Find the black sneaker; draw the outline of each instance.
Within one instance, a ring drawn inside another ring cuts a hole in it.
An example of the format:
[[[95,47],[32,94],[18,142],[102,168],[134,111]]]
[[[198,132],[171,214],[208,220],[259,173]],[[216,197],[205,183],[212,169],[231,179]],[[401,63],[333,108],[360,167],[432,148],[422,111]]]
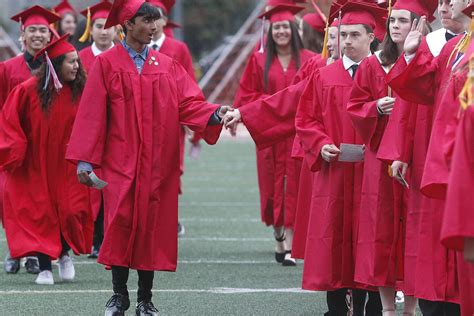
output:
[[[106,304],[105,315],[106,316],[123,316],[125,315],[125,311],[129,309],[130,305],[130,301],[128,296],[120,294],[114,294],[108,301]]]
[[[89,259],[97,259],[99,254],[99,248],[98,250],[95,246],[94,248],[93,246],[91,254],[89,255],[88,256]]]
[[[136,307],[136,316],[158,316],[160,315],[158,309],[157,310],[151,301],[142,301],[138,303]]]
[[[24,265],[27,272],[27,273],[34,274],[39,274],[40,272],[39,262],[37,258],[33,257],[27,257]]]
[[[20,260],[17,260],[10,257],[10,253],[7,253],[7,254],[4,260],[4,268],[5,272],[11,274],[15,274],[19,271],[20,267]]]

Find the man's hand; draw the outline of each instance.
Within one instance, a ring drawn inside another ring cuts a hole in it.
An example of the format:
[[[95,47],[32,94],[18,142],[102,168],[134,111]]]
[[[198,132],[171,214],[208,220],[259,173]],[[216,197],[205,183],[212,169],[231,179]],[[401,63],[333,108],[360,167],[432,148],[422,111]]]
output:
[[[89,175],[89,172],[87,171],[81,171],[77,174],[79,182],[84,185],[91,187],[93,186],[93,183]]]
[[[337,157],[339,155],[340,151],[334,144],[330,144],[328,145],[324,145],[321,150],[321,155],[324,160],[328,162],[330,162],[334,161]]]
[[[464,249],[464,259],[469,262],[474,263],[474,238],[465,238]]]
[[[407,182],[403,181],[402,176],[404,179],[408,168],[408,164],[404,162],[400,161],[394,161],[391,166],[391,176],[393,177],[403,185],[405,186]]]
[[[241,119],[241,115],[239,110],[237,109],[232,110],[234,111],[228,111],[224,117],[223,120],[224,128],[229,129],[232,136],[236,136],[236,131],[238,124],[239,123]]]
[[[404,45],[404,51],[406,55],[410,55],[415,54],[419,47],[421,43],[426,23],[426,17],[422,16],[419,21],[415,19],[412,24],[411,30],[408,34],[405,40]]]
[[[381,114],[379,115],[388,115],[392,114],[393,108],[395,102],[395,98],[389,97],[388,96],[377,100],[376,104],[378,112]]]
[[[231,106],[227,105],[223,105],[219,108],[218,115],[222,122],[222,120],[227,112],[232,111],[235,109]]]

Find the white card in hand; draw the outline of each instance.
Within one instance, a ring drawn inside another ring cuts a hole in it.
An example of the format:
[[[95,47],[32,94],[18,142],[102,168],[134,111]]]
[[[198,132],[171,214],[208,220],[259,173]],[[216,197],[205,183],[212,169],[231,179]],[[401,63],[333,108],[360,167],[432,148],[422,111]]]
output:
[[[338,161],[345,162],[359,162],[364,160],[364,155],[365,147],[364,145],[350,144],[341,143],[340,146],[340,153],[338,157]]]
[[[108,185],[108,183],[104,181],[97,177],[97,175],[93,172],[92,171],[89,175],[90,178],[93,183],[93,188],[99,189],[100,190],[104,188],[104,187]]]

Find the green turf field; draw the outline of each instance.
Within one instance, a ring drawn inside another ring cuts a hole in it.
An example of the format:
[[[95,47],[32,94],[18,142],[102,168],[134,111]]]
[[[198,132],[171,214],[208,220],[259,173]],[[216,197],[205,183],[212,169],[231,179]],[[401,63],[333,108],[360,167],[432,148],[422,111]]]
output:
[[[180,205],[180,217],[186,229],[186,234],[179,242],[179,264],[177,273],[156,273],[154,302],[163,315],[322,315],[325,310],[325,294],[300,291],[302,268],[302,262],[296,267],[283,267],[274,262],[272,231],[260,223],[254,145],[248,140],[232,140],[224,139],[215,147],[204,146],[200,160],[187,162],[184,180],[184,193]],[[34,283],[35,276],[27,274],[23,268],[17,275],[10,275],[0,272],[0,315],[103,315],[104,305],[112,293],[110,272],[86,257],[75,257],[76,279],[74,283],[65,284],[58,281],[57,270],[52,271],[57,283],[53,286],[39,286]],[[0,237],[0,252],[2,262],[6,247],[6,241],[2,230]],[[136,290],[136,273],[131,273],[129,289]],[[137,292],[131,291],[131,300],[135,301]],[[127,313],[134,316],[134,307]]]

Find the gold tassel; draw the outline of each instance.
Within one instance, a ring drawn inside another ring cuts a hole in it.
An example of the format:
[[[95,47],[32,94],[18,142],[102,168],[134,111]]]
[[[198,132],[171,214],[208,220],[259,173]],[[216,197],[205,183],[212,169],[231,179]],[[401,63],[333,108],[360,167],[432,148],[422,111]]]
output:
[[[466,81],[460,94],[459,97],[461,108],[465,110],[468,107],[473,105],[474,101],[473,95],[474,81],[474,55],[469,56],[469,69]]]
[[[83,35],[79,38],[79,42],[83,43],[90,39],[91,31],[91,16],[90,7],[88,7],[87,10],[88,10],[87,15],[86,27]]]
[[[125,39],[125,35],[122,28],[120,27],[118,31],[118,36],[120,41],[123,41]]]
[[[321,53],[321,57],[325,59],[326,59],[330,56],[328,56],[329,53],[327,47],[328,40],[329,34],[329,19],[327,19],[326,22],[325,32],[323,45],[323,49]]]
[[[388,13],[389,18],[390,18],[392,10],[392,0],[389,0]]]
[[[473,20],[471,16],[471,22],[469,32],[467,32],[461,40],[455,47],[452,52],[448,60],[447,67],[451,64],[452,58],[460,53],[465,53],[470,44],[473,32],[474,32],[474,18]]]

